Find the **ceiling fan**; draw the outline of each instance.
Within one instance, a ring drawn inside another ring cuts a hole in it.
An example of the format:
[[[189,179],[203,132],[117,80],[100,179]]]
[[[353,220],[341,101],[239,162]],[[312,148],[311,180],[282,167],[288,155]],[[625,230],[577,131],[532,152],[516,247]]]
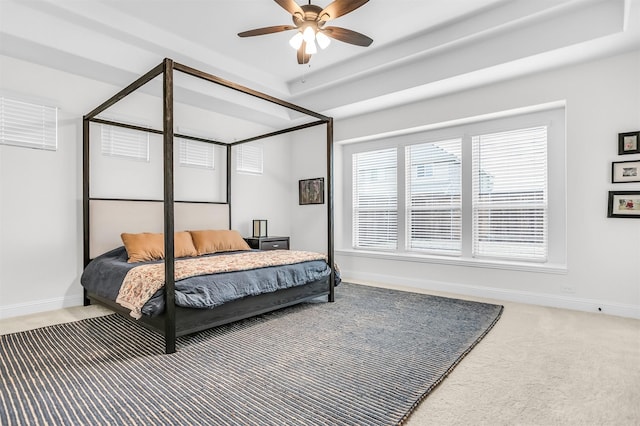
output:
[[[323,49],[329,45],[331,38],[351,44],[367,47],[374,41],[370,38],[357,32],[344,28],[332,26],[325,26],[326,22],[337,18],[355,10],[370,0],[335,0],[324,8],[311,4],[309,0],[309,4],[300,6],[293,0],[273,0],[292,15],[294,25],[282,25],[260,28],[237,33],[241,37],[248,37],[268,34],[292,30],[297,30],[296,34],[290,39],[290,45],[297,50],[297,60],[300,65],[308,63],[312,55],[317,53],[316,42]]]

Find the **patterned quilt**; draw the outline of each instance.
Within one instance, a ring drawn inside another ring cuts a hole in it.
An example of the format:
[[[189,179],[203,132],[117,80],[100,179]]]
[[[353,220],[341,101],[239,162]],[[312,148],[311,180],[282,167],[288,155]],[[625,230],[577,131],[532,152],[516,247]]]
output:
[[[175,280],[177,281],[196,276],[238,271],[293,264],[316,260],[326,260],[326,256],[319,253],[301,251],[273,250],[271,251],[250,251],[218,256],[183,259],[175,261]],[[116,302],[122,306],[131,310],[130,316],[139,319],[142,315],[141,309],[144,305],[158,290],[164,286],[165,278],[164,263],[138,265],[127,272],[121,287]]]

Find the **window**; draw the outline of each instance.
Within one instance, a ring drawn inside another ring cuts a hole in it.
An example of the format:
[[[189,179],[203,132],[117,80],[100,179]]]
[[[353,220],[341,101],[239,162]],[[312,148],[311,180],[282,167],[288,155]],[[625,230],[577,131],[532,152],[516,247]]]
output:
[[[543,263],[549,270],[566,267],[566,170],[564,107],[555,107],[526,114],[505,114],[500,118],[466,120],[465,124],[419,132],[344,145],[344,176],[351,180],[352,189],[343,218],[352,228],[352,241],[337,242],[361,251],[363,256],[372,251],[382,251],[414,260],[423,258],[427,261],[535,269]]]
[[[11,99],[4,97],[0,97],[0,144],[47,150],[57,150],[57,108],[44,106]]]
[[[101,125],[101,151],[103,155],[121,157],[141,161],[149,161],[149,133],[121,127],[106,125]]]
[[[215,145],[210,143],[179,138],[179,164],[182,166],[202,168],[213,170],[215,169],[215,164],[214,151]]]
[[[236,147],[236,169],[238,172],[252,174],[263,174],[263,149],[262,145],[248,144],[241,144]]]
[[[472,136],[473,154],[473,256],[480,256],[545,261],[547,254],[547,126],[537,127],[504,132]]]
[[[353,156],[353,214],[354,232],[353,237],[354,247],[361,248],[392,249],[397,248],[397,150],[393,148],[383,150],[358,153]]]
[[[407,200],[406,217],[408,232],[408,249],[460,254],[461,250],[462,209],[461,198],[461,138],[437,142],[411,145],[406,147],[406,184]]]

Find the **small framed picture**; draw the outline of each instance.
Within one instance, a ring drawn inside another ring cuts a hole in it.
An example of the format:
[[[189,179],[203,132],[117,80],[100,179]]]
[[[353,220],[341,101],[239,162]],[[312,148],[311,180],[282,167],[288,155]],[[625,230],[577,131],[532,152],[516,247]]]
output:
[[[320,204],[324,204],[324,178],[312,178],[314,179],[299,180],[299,205]]]
[[[640,190],[638,191],[609,191],[608,204],[608,217],[617,218],[636,218],[640,219]]]
[[[640,153],[640,131],[631,132],[623,133],[618,134],[618,155],[633,154]]]
[[[613,162],[612,164],[612,183],[640,182],[640,160],[635,161]]]

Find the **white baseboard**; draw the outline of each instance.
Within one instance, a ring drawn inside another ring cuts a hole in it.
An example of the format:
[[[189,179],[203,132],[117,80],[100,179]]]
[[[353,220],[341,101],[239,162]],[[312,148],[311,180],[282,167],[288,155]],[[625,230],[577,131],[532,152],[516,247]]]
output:
[[[0,306],[0,319],[8,318],[56,310],[74,306],[79,306],[83,304],[83,294],[78,295],[73,295],[57,298],[47,299],[30,302],[4,306]]]
[[[410,278],[342,270],[341,273],[343,281],[358,283],[378,283],[405,286],[427,290],[457,294],[519,303],[605,314],[630,318],[640,319],[640,306],[560,295],[547,294],[471,285]]]
[[[599,313],[631,318],[640,319],[640,306],[559,295],[519,291],[488,287],[419,279],[405,278],[394,276],[349,271],[341,270],[342,279],[346,282],[365,283],[379,283],[405,286],[422,289],[512,302],[537,305],[581,311]],[[83,297],[81,294],[4,306],[0,306],[0,319],[9,318],[77,306],[83,305]]]

